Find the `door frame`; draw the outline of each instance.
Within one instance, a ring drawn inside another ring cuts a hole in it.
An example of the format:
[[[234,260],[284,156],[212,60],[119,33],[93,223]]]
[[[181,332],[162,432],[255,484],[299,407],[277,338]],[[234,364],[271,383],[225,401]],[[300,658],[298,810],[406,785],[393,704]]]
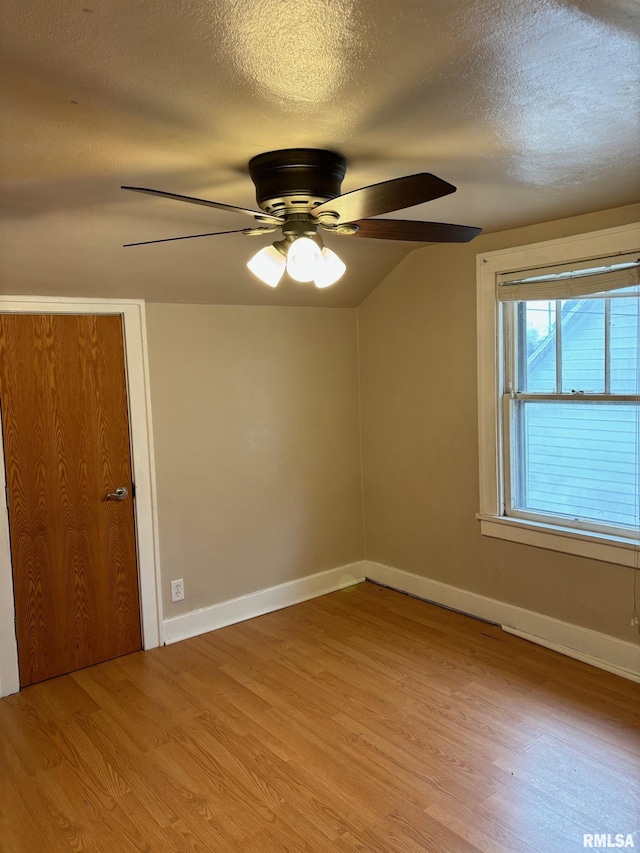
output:
[[[146,651],[163,643],[161,589],[157,505],[145,312],[144,300],[56,297],[0,296],[0,313],[59,314],[114,314],[122,316],[131,442],[133,477],[136,489],[134,505],[142,635],[142,645]],[[9,536],[9,519],[6,501],[0,499],[0,697],[20,690],[11,558]],[[0,429],[0,486],[6,485],[2,429]]]

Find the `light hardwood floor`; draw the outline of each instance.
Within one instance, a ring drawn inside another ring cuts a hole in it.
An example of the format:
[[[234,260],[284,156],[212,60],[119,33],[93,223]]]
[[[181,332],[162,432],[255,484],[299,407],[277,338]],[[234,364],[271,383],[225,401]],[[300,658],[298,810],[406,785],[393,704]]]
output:
[[[256,853],[358,851],[369,853],[517,853],[570,853],[583,850],[583,833],[633,833],[635,848],[640,850],[640,686],[503,633],[501,629],[367,583],[175,645],[131,655],[40,684],[0,701],[0,850],[32,853],[43,851],[203,851]]]

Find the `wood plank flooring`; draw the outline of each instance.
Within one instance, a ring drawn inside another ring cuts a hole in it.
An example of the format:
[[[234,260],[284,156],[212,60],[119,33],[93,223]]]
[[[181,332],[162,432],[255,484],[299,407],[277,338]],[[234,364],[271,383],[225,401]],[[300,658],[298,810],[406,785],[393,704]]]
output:
[[[30,687],[0,702],[0,850],[20,853],[47,851],[214,851],[218,853],[350,853],[570,853],[583,850],[583,833],[631,833],[636,849],[640,848],[640,686],[515,638],[494,627],[366,582],[358,586],[174,645],[134,654]]]

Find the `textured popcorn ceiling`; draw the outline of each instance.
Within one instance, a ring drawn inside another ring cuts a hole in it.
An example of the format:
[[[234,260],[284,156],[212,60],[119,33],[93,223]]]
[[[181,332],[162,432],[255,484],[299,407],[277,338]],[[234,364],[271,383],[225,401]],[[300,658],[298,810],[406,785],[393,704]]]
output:
[[[458,186],[457,194],[399,213],[397,217],[457,222],[497,230],[630,203],[640,198],[639,125],[640,7],[634,0],[445,0],[20,0],[4,0],[2,38],[4,87],[2,99],[0,290],[13,293],[142,297],[154,301],[337,305],[356,305],[415,244],[334,237],[331,243],[349,265],[345,278],[326,292],[285,281],[275,292],[260,284],[245,268],[246,260],[269,239],[234,235],[122,250],[123,242],[250,226],[251,219],[120,191],[120,183],[140,185],[252,207],[255,201],[245,162],[259,152],[293,146],[331,147],[350,160],[344,190],[418,171],[430,171]]]

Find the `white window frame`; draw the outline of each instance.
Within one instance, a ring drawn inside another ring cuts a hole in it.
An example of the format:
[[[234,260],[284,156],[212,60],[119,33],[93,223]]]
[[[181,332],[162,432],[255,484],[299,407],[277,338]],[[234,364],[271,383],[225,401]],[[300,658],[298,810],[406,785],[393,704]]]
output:
[[[478,409],[480,482],[480,510],[477,515],[484,535],[632,567],[638,566],[638,540],[629,538],[504,515],[507,472],[503,469],[505,431],[502,402],[504,390],[504,343],[502,339],[501,307],[497,297],[497,278],[502,274],[541,267],[582,262],[640,251],[640,222],[629,225],[533,244],[485,253],[477,255]]]

